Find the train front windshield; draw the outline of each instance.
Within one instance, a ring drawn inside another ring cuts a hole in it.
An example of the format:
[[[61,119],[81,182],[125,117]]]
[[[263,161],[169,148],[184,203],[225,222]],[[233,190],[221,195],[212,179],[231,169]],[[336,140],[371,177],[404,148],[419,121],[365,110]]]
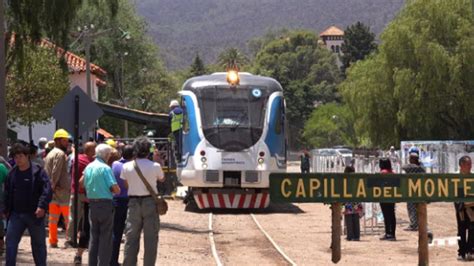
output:
[[[217,148],[228,151],[240,151],[248,148],[255,144],[261,137],[263,130],[265,114],[265,109],[268,98],[268,89],[263,87],[239,86],[232,88],[225,86],[213,86],[202,88],[196,91],[200,109],[201,109],[201,117],[204,134],[206,138],[211,144]]]

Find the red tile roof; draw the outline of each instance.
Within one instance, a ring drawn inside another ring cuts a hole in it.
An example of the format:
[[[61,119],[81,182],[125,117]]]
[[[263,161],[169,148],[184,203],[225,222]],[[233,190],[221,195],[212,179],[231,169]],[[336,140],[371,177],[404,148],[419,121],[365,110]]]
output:
[[[64,52],[63,48],[57,46],[48,40],[42,39],[39,45],[43,47],[55,48],[59,56],[64,55],[66,62],[71,73],[82,72],[86,72],[86,60],[83,58],[69,51]],[[91,74],[92,73],[99,77],[104,76],[108,73],[105,70],[94,64],[90,63]],[[107,84],[103,79],[97,78],[96,82],[97,86],[102,87]]]
[[[320,37],[327,36],[344,36],[344,31],[343,31],[335,26],[331,26],[324,31],[320,33]]]

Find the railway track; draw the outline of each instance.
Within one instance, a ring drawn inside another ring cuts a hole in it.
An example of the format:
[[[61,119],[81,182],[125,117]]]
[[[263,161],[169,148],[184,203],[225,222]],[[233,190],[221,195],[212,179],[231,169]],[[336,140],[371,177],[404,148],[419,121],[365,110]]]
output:
[[[269,233],[264,230],[254,214],[241,214],[235,215],[217,214],[209,213],[209,238],[212,252],[215,262],[219,266],[229,264],[235,265],[240,264],[250,264],[297,265],[271,237]]]

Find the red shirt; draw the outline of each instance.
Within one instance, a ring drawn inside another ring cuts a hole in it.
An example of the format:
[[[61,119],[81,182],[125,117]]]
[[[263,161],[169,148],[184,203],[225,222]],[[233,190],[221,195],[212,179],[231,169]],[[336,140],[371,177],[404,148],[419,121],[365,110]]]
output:
[[[88,164],[92,162],[94,160],[93,158],[89,158],[87,155],[83,154],[79,154],[78,157],[78,169],[80,174],[79,175],[79,179],[82,177],[84,170]],[[75,183],[75,179],[74,177],[75,173],[74,168],[74,162],[72,163],[71,176],[71,193],[74,193],[75,191],[74,187]],[[85,194],[85,189],[79,186],[79,194]]]

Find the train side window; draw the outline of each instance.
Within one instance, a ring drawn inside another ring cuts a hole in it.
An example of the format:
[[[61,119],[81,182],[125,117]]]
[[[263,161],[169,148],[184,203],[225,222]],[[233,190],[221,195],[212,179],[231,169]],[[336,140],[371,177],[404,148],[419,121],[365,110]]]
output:
[[[280,98],[280,105],[278,105],[276,112],[276,120],[275,127],[274,129],[276,134],[278,134],[278,135],[282,133],[284,117],[284,114],[282,110],[284,110],[282,107],[282,101]]]
[[[189,132],[189,117],[187,113],[186,103],[183,97],[181,100],[181,104],[183,111],[183,123],[182,127],[183,133],[185,133]]]

